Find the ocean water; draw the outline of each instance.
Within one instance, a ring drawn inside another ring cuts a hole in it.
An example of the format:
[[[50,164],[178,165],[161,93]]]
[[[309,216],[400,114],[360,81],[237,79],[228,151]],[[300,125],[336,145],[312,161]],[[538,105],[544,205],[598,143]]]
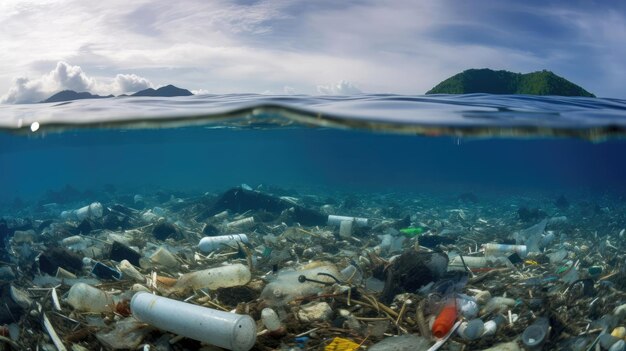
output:
[[[522,302],[508,307],[518,321],[500,329],[495,336],[464,342],[473,351],[516,339],[538,316],[558,316],[568,322],[553,323],[554,335],[574,335],[547,341],[544,349],[562,350],[574,345],[590,345],[596,335],[586,336],[590,321],[600,321],[622,303],[626,269],[623,256],[626,218],[626,100],[472,94],[461,96],[421,96],[367,95],[335,97],[235,95],[174,98],[116,98],[49,104],[0,106],[0,260],[3,277],[41,304],[68,349],[75,342],[88,349],[111,349],[113,341],[130,350],[175,340],[136,324],[139,336],[122,329],[131,318],[115,323],[111,311],[93,315],[78,313],[68,298],[71,284],[82,281],[112,292],[118,307],[128,302],[133,280],[114,281],[91,272],[94,261],[116,268],[112,242],[120,240],[136,250],[142,277],[169,277],[235,262],[250,265],[253,279],[273,280],[273,271],[296,269],[310,260],[329,260],[338,266],[332,272],[355,266],[370,280],[377,270],[375,255],[389,260],[420,245],[432,248],[443,242],[451,263],[460,251],[480,256],[480,243],[535,243],[531,261],[517,260],[514,273],[495,274],[469,285]],[[413,322],[402,319],[370,335],[368,321],[356,322],[360,329],[341,334],[323,327],[303,340],[295,337],[323,324],[298,322],[287,325],[288,333],[279,337],[260,334],[255,343],[258,349],[324,349],[337,334],[370,346],[390,335],[421,332]],[[234,187],[251,188],[279,200],[317,213],[324,221],[301,227],[284,208],[237,211],[234,204],[225,216],[212,216],[223,209],[221,199]],[[0,314],[0,324],[13,325],[12,338],[24,349],[52,349],[38,318],[14,303]],[[240,253],[198,255],[198,240],[205,235],[246,233],[254,250],[247,258]],[[244,302],[257,322],[267,297],[258,289],[209,291],[209,295],[231,310]],[[355,229],[347,238],[325,219],[332,214],[369,218],[369,227]],[[172,251],[185,265],[160,267],[153,255],[164,248]],[[410,285],[418,299],[429,299],[425,314],[437,316],[440,297],[414,290],[423,283]],[[98,201],[105,208],[104,216],[85,210],[81,219],[75,210]],[[395,229],[408,226],[423,229],[427,234],[407,239]],[[67,257],[71,251],[79,257],[75,266],[61,260],[50,265],[59,249]],[[245,215],[254,217],[254,226],[243,229],[228,226]],[[176,350],[199,350],[200,345],[187,339],[174,341]],[[207,302],[202,293],[172,296],[198,305]],[[48,291],[55,286],[61,298],[60,311],[53,312]],[[59,267],[73,271],[79,278],[62,280],[52,277]],[[379,310],[364,308],[353,313],[365,317],[382,316]],[[172,293],[154,281],[145,285],[164,296]],[[335,298],[329,299],[334,309],[350,308]],[[405,316],[416,316],[416,303],[407,307]],[[157,228],[176,229],[161,238]],[[293,301],[284,311],[294,320]],[[494,268],[477,266],[475,275]],[[117,309],[118,315],[128,316],[129,311]]]
[[[448,195],[470,192],[498,196],[535,192],[551,197],[566,194],[581,196],[608,194],[620,197],[625,192],[626,166],[626,101],[613,99],[513,96],[475,94],[460,96],[426,96],[366,95],[351,97],[266,96],[258,95],[197,96],[186,98],[124,98],[76,101],[56,104],[0,106],[0,194],[0,202],[9,208],[16,201],[39,201],[46,194],[68,186],[93,195],[106,186],[137,193],[158,189],[173,191],[216,191],[241,184],[319,191],[372,192],[421,192]]]

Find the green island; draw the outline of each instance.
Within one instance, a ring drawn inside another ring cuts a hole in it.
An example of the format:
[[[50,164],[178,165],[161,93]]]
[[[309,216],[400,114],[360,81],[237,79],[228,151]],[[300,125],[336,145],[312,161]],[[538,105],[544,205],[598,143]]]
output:
[[[468,69],[443,81],[427,92],[426,94],[467,94],[474,93],[507,94],[546,95],[569,96],[595,97],[596,96],[579,86],[551,72],[546,70],[524,74],[501,70],[497,71],[486,69]]]

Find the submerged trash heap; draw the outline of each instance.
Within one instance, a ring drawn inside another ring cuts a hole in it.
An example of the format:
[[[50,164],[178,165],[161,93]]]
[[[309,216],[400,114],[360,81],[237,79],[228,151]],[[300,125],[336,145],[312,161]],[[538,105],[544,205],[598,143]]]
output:
[[[626,204],[615,202],[609,208],[584,204],[574,207],[562,196],[554,204],[544,201],[545,209],[483,204],[470,192],[437,207],[426,199],[374,196],[370,199],[347,198],[343,201],[254,189],[244,185],[221,193],[189,197],[136,195],[132,199],[111,196],[105,201],[73,207],[69,204],[43,203],[18,210],[0,219],[1,258],[0,350],[208,350],[217,347],[232,350],[366,349],[375,350],[626,350],[626,270],[623,251]]]

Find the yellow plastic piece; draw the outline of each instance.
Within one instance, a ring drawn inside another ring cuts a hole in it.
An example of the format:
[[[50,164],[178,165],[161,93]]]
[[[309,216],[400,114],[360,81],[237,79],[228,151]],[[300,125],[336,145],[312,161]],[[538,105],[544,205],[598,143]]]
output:
[[[335,337],[331,343],[326,346],[324,350],[327,351],[352,351],[357,350],[359,346],[360,345],[350,340],[338,337]]]
[[[525,260],[524,263],[531,265],[538,265],[540,264],[536,261],[532,260]]]
[[[625,337],[626,335],[626,328],[624,327],[617,327],[612,331],[611,335],[620,339]]]

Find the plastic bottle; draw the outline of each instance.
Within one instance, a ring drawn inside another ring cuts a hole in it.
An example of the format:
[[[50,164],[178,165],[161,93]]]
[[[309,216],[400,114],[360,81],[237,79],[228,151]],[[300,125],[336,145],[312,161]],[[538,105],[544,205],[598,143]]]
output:
[[[74,309],[82,311],[99,313],[111,310],[113,302],[112,297],[108,294],[106,292],[84,283],[75,283],[70,289],[68,293],[67,301]]]
[[[477,318],[478,319],[473,319],[469,321],[461,323],[458,329],[457,328],[457,333],[462,337],[468,340],[475,340],[479,338],[484,335],[484,331],[485,323],[481,319]]]
[[[248,217],[242,219],[227,223],[226,226],[228,229],[251,227],[250,226],[254,225],[254,218],[252,217]]]
[[[464,318],[469,319],[473,318],[477,316],[479,311],[479,307],[475,299],[475,298],[469,296],[464,294],[460,294],[457,298],[456,302],[458,311]]]
[[[542,317],[537,319],[534,323],[526,328],[522,335],[522,341],[526,348],[530,350],[539,350],[547,338],[549,329],[549,321],[546,317]]]
[[[134,280],[139,282],[144,283],[146,282],[146,278],[127,260],[122,260],[119,265],[118,267],[123,274],[123,276],[128,277]]]
[[[620,340],[615,343],[609,348],[609,351],[624,351],[626,348],[626,343],[624,340]]]
[[[342,281],[347,283],[358,284],[360,283],[362,279],[362,275],[358,268],[354,265],[353,266],[352,264],[347,266],[347,267],[340,271],[340,277],[339,277]]]
[[[338,226],[340,225],[342,221],[353,221],[356,225],[360,227],[364,227],[368,225],[368,219],[366,218],[353,217],[345,216],[329,215],[328,218],[328,222],[327,222],[329,226]]]
[[[133,296],[130,304],[133,317],[143,322],[164,330],[193,339],[227,349],[238,351],[248,351],[254,346],[256,339],[256,323],[250,316],[231,313],[212,309],[159,296],[144,292],[139,292]]]
[[[473,269],[506,267],[511,264],[506,257],[497,257],[491,256],[485,257],[481,257],[463,256],[462,260],[460,256],[455,256],[450,259],[449,264],[449,270],[464,270],[463,260],[469,269]]]
[[[190,288],[195,289],[207,288],[211,290],[215,290],[221,288],[245,285],[251,280],[251,273],[247,266],[240,264],[234,264],[225,266],[198,271],[184,274],[180,277],[174,287],[177,290]]]
[[[261,313],[261,318],[263,323],[267,330],[271,332],[275,332],[279,331],[283,328],[279,318],[277,314],[273,309],[268,307],[263,309]]]
[[[398,230],[404,235],[404,236],[408,238],[412,238],[421,234],[426,230],[422,227],[409,227],[411,228],[406,228]]]
[[[521,257],[527,256],[528,250],[526,245],[510,245],[489,243],[487,244],[483,244],[482,246],[484,250],[485,256],[501,256],[506,255],[512,253],[517,253]]]
[[[496,332],[499,326],[503,324],[506,320],[502,315],[498,314],[495,318],[491,320],[484,323],[484,328],[482,337],[483,336],[488,336],[495,335]]]
[[[443,338],[451,329],[455,322],[457,318],[457,308],[454,298],[447,303],[437,317],[432,327],[432,333],[435,337],[439,338]]]
[[[219,249],[225,246],[236,246],[240,242],[245,243],[249,243],[248,238],[245,234],[235,234],[231,235],[225,235],[209,237],[205,237],[200,240],[198,247],[200,251],[208,253]]]
[[[84,219],[89,218],[94,219],[102,217],[104,209],[101,203],[95,202],[87,206],[74,210],[63,211],[60,216],[64,219],[68,219],[81,221]]]

